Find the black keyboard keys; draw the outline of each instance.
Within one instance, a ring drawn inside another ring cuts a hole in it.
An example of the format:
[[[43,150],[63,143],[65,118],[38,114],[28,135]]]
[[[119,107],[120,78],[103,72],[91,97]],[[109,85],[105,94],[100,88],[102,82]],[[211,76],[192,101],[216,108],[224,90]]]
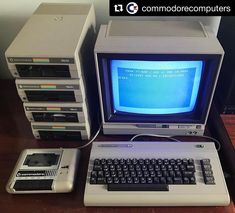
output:
[[[93,169],[91,173],[90,180],[90,184],[107,184],[110,191],[116,191],[133,191],[131,190],[138,191],[149,191],[154,190],[166,191],[168,190],[168,186],[173,184],[177,185],[182,184],[196,184],[195,173],[195,164],[193,159],[189,159],[185,158],[181,159],[168,159],[164,158],[150,159],[139,159],[135,158],[121,159],[113,158],[105,159],[94,159]],[[206,184],[213,184],[214,182],[213,173],[211,169],[211,165],[209,164],[208,160],[205,159],[200,162],[202,163],[204,179]],[[150,189],[152,185],[154,189]]]

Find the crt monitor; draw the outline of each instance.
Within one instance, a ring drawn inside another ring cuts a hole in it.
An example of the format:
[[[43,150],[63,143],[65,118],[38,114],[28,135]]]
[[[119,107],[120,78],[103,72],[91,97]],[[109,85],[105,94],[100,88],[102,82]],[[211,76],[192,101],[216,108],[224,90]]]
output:
[[[154,35],[152,29],[158,27],[157,22],[134,22],[138,26],[142,24],[149,25],[151,37],[145,29],[145,35],[137,30],[130,35],[125,31],[129,28],[123,30],[124,35],[120,35],[120,32],[127,24],[123,21],[112,22],[107,26],[102,26],[99,33],[95,48],[96,64],[102,113],[103,130],[105,134],[128,134],[151,133],[169,135],[188,135],[190,134],[199,135],[203,134],[219,72],[220,65],[223,57],[223,50],[215,37],[209,34],[201,24],[193,23],[189,24],[174,22],[174,29],[171,30],[172,22],[166,22],[161,26],[165,28],[166,35],[164,37],[156,32]],[[118,35],[114,35],[115,31],[120,26],[120,31],[116,31]],[[194,28],[195,33],[190,31],[189,27]],[[129,22],[131,27],[133,22]]]

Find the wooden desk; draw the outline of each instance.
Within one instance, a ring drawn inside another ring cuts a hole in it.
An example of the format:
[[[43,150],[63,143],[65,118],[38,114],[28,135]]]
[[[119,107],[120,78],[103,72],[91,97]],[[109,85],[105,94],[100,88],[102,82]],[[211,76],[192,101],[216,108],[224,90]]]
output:
[[[130,213],[128,212],[151,213],[155,212],[162,213],[180,213],[185,212],[196,213],[234,213],[234,206],[232,202],[226,207],[149,207],[137,208],[129,207],[122,208],[118,207],[112,208],[106,208],[84,207],[83,202],[83,197],[90,146],[82,150],[81,162],[79,166],[78,175],[76,182],[75,190],[71,193],[65,194],[48,194],[26,195],[14,195],[8,194],[5,190],[5,186],[21,151],[26,148],[67,147],[75,147],[80,145],[80,142],[69,142],[39,141],[35,140],[31,132],[30,125],[24,114],[22,104],[16,93],[15,85],[13,81],[0,81],[0,98],[1,102],[0,107],[0,166],[0,208],[1,212],[72,212],[89,212],[93,213],[104,212],[115,212]],[[98,140],[123,140],[128,139],[125,137],[109,137],[100,136]]]
[[[223,121],[225,127],[227,131],[233,145],[235,148],[235,115],[221,115],[221,117]]]

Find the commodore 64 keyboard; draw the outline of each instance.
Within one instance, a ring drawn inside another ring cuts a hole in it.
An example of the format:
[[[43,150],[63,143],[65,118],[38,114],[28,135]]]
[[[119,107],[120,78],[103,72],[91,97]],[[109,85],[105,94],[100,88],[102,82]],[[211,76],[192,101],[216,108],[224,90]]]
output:
[[[88,169],[84,200],[85,206],[217,206],[228,205],[230,201],[218,155],[213,142],[210,142],[136,142],[93,142]]]

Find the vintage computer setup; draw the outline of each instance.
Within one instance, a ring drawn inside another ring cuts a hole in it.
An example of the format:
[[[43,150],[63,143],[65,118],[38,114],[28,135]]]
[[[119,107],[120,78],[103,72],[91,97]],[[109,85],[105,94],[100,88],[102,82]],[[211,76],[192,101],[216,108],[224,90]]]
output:
[[[103,134],[154,134],[166,136],[182,135],[203,136],[224,53],[223,49],[217,39],[208,29],[198,22],[138,21],[120,21],[116,20],[101,26],[95,46],[95,57],[101,109]],[[229,205],[229,196],[217,152],[213,142],[177,142],[169,140],[169,142],[149,142],[145,141],[93,142],[88,169],[84,198],[84,205],[89,206],[198,206]]]
[[[109,135],[155,134],[169,137],[176,135],[203,136],[224,53],[217,39],[210,31],[198,22],[148,21],[116,21],[101,26],[94,50],[101,111],[103,133]],[[31,17],[6,52],[8,67],[15,78],[18,94],[23,102],[26,115],[31,124],[32,130],[36,139],[51,140],[74,140],[89,139],[91,135],[91,127],[94,122],[89,105],[94,111],[98,109],[96,103],[90,105],[90,98],[94,93],[88,89],[96,86],[92,69],[95,20],[93,5],[42,4]],[[168,142],[124,141],[93,142],[88,167],[84,198],[84,206],[200,206],[227,205],[230,200],[217,152],[213,142],[172,142],[170,138]],[[76,149],[38,149],[23,151],[7,185],[8,193],[29,193],[68,192],[72,190],[80,151]],[[45,26],[51,30],[45,31]]]

